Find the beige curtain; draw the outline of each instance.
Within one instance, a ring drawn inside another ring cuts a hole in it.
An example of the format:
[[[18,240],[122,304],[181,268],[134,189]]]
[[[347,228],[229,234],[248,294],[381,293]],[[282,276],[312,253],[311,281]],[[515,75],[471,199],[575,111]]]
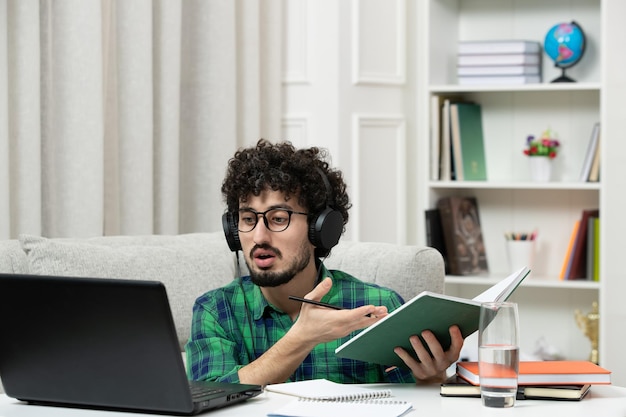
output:
[[[0,0],[0,239],[16,237],[21,232],[53,237],[80,237],[117,234],[169,234],[220,230],[223,207],[219,190],[227,161],[237,147],[253,143],[260,137],[276,138],[280,135],[281,55],[281,0]]]

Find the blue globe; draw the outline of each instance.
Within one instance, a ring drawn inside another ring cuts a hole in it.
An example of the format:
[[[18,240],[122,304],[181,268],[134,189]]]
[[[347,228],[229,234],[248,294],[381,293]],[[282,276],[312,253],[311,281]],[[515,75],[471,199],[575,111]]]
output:
[[[544,45],[544,49],[547,55],[554,61],[556,66],[560,68],[567,68],[573,66],[582,58],[585,48],[585,35],[581,28],[577,23],[572,21],[571,23],[559,23],[552,27],[545,36]]]

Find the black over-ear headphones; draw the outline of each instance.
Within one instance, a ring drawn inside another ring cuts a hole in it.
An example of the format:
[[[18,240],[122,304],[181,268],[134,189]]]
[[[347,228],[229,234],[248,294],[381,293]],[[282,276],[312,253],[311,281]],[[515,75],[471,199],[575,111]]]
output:
[[[343,216],[339,211],[332,208],[333,202],[332,188],[326,175],[321,168],[316,167],[324,183],[326,190],[327,201],[324,210],[309,221],[309,231],[308,236],[310,241],[316,248],[315,253],[317,257],[327,257],[331,250],[338,242],[343,230]]]
[[[317,257],[324,257],[328,255],[330,251],[338,242],[343,230],[343,217],[339,211],[332,208],[332,189],[329,180],[321,168],[316,167],[325,185],[327,198],[326,207],[318,214],[309,219],[309,226],[308,237],[310,241],[316,248],[315,253]],[[227,243],[231,251],[237,251],[242,249],[237,224],[234,213],[225,212],[222,217],[222,223]]]
[[[238,225],[233,213],[226,211],[228,212],[223,213],[222,222],[223,228],[227,243],[231,251],[235,252],[242,249],[239,237]]]

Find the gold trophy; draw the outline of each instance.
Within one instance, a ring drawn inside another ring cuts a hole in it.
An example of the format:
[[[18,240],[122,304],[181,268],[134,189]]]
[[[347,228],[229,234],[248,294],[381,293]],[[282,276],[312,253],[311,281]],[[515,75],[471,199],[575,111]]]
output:
[[[591,342],[591,351],[589,360],[595,364],[599,363],[598,341],[599,337],[599,315],[598,302],[592,302],[592,311],[584,315],[580,310],[576,309],[575,314],[576,321],[578,326]]]

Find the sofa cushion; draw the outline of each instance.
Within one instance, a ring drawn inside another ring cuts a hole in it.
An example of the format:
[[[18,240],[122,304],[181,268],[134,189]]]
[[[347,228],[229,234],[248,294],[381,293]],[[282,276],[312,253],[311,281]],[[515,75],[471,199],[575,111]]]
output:
[[[235,275],[234,257],[228,248],[222,233],[197,233],[175,236],[158,235],[144,236],[111,236],[86,239],[52,239],[22,234],[19,239],[23,249],[27,255],[30,273],[47,275],[152,280],[161,281],[166,287],[181,349],[189,336],[193,303],[197,297],[210,289],[227,284]]]
[[[333,248],[330,255],[324,262],[329,269],[339,269],[352,275],[363,281],[370,282],[395,290],[407,301],[423,291],[442,293],[444,288],[444,265],[443,258],[437,250],[429,247],[373,242],[357,242],[343,241]]]

